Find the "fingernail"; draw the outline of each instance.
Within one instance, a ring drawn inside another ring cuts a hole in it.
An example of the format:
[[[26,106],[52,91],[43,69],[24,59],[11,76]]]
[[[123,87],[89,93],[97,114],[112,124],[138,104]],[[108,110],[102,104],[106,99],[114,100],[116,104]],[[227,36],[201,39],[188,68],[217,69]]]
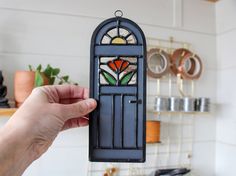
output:
[[[80,126],[87,126],[88,124],[88,120],[82,118],[81,117],[79,122]]]
[[[89,108],[89,109],[93,109],[96,105],[96,101],[94,99],[90,98],[91,99],[87,99],[86,102]]]

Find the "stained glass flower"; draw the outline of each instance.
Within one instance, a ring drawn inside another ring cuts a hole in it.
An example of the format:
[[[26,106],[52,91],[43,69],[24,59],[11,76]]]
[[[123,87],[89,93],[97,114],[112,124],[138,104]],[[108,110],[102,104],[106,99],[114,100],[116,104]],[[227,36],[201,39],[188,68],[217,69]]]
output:
[[[119,57],[118,59],[112,60],[114,61],[109,61],[108,64],[107,64],[110,69],[114,71],[114,72],[119,74],[120,73],[126,69],[128,67],[129,63],[128,61],[120,59]]]
[[[120,74],[125,70],[127,69],[129,65],[129,61],[124,60],[119,58],[115,59],[108,62],[107,61],[107,66],[114,72],[116,76],[114,76],[106,70],[102,69],[101,70],[101,74],[109,85],[128,85],[130,81],[136,72],[136,68],[135,70],[127,71],[129,72],[124,72],[123,76],[120,79]]]

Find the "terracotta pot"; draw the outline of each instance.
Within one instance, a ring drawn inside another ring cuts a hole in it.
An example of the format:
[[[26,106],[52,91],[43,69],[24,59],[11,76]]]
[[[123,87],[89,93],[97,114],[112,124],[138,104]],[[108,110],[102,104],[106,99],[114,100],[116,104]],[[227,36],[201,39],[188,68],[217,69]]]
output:
[[[35,72],[31,71],[16,71],[14,79],[14,91],[15,101],[16,107],[19,107],[31,93],[34,88],[35,74]],[[44,78],[44,85],[47,85],[48,83],[47,77],[43,76]]]
[[[159,143],[160,141],[160,121],[146,121],[146,143]]]

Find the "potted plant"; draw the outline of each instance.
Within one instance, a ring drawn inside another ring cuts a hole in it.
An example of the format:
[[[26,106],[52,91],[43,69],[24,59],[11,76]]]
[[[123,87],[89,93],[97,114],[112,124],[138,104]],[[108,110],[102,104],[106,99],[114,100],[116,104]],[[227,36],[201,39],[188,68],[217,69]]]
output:
[[[61,69],[57,68],[53,68],[49,63],[45,69],[43,69],[41,63],[35,70],[30,64],[29,66],[29,70],[27,71],[16,71],[14,79],[14,91],[15,101],[16,107],[19,107],[25,100],[30,94],[34,88],[35,87],[37,87],[45,85],[51,85],[55,84],[56,80],[59,81],[56,83],[61,84],[67,83],[70,84],[74,82],[69,81],[69,77],[68,75],[62,76],[59,75]]]

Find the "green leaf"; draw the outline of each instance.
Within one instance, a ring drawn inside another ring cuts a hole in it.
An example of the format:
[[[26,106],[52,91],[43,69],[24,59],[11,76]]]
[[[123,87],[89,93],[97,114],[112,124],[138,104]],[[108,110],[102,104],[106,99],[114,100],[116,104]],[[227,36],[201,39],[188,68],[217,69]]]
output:
[[[69,76],[67,75],[65,76],[63,76],[62,79],[66,82],[68,82],[69,78]]]
[[[35,87],[38,87],[43,85],[44,83],[43,77],[42,77],[41,73],[37,70],[36,69],[35,76]]]
[[[59,74],[60,70],[59,68],[56,68],[52,70],[52,75],[56,76],[57,75]]]
[[[63,83],[63,81],[61,81],[57,84],[62,85]]]
[[[55,77],[50,77],[49,80],[49,85],[53,85],[55,81]]]
[[[52,70],[53,70],[51,66],[50,67],[49,63],[44,71],[45,76],[46,76],[49,80],[52,74]]]
[[[102,69],[101,68],[101,73],[104,78],[105,79],[108,84],[109,82],[109,85],[116,85],[117,81],[114,77],[113,75],[112,75],[108,72]]]
[[[32,71],[33,71],[33,69],[32,65],[28,65],[29,70]]]
[[[41,63],[36,69],[37,71],[41,72],[42,67]]]
[[[126,74],[122,77],[120,81],[121,85],[127,85],[132,78],[133,76],[136,72],[136,70],[132,70],[134,71],[131,71]]]

